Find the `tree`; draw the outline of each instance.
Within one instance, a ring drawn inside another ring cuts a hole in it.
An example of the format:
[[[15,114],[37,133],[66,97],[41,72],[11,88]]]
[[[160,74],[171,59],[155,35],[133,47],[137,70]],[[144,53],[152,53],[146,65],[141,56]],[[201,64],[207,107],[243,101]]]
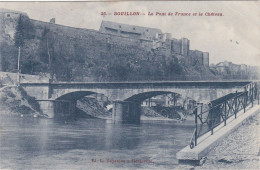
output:
[[[45,26],[42,33],[40,44],[38,50],[40,59],[39,57],[39,59],[42,64],[42,65],[46,65],[43,67],[48,69],[44,70],[46,69],[42,69],[42,72],[49,72],[50,76],[51,81],[53,79],[53,75],[56,69],[54,64],[53,63],[54,59],[55,60],[54,56],[55,52],[54,51],[54,47],[56,43],[55,39],[54,41],[54,36],[55,36],[51,30]],[[57,53],[56,55],[58,55]]]
[[[24,40],[25,32],[23,24],[21,14],[18,20],[17,26],[16,27],[16,31],[14,37],[15,42],[15,46],[18,47],[18,48],[23,46],[24,44]]]
[[[22,46],[23,48],[24,42],[24,27],[22,22],[22,18],[20,14],[16,28],[16,31],[14,36],[15,44],[15,45],[18,49],[18,78],[17,76],[18,82],[18,86],[20,83],[20,71],[21,73],[20,68],[20,51]]]

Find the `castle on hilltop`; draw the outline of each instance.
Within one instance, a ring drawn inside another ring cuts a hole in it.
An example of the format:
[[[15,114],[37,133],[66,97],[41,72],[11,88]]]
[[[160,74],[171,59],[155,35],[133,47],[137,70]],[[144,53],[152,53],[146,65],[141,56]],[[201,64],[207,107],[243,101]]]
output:
[[[46,22],[30,19],[26,13],[4,9],[0,9],[0,43],[4,40],[10,44],[12,44],[14,39],[15,30],[19,16],[23,16],[27,22],[26,26],[30,25],[33,29],[30,32],[34,38],[39,39],[42,37],[45,28],[62,37],[67,37],[67,39],[76,39],[84,41],[88,47],[93,46],[95,52],[102,51],[103,54],[105,50],[110,50],[110,47],[128,47],[130,51],[136,48],[141,48],[158,58],[162,56],[170,60],[173,56],[177,58],[184,64],[188,66],[196,63],[196,65],[209,69],[209,53],[196,50],[190,50],[190,40],[186,38],[177,39],[173,38],[170,33],[163,33],[160,29],[130,25],[107,21],[102,21],[101,25],[99,30],[83,29],[55,24],[55,18],[51,18],[50,22]],[[96,44],[96,46],[91,45],[89,44]],[[90,54],[94,56],[96,54]],[[1,65],[1,58],[0,63]]]

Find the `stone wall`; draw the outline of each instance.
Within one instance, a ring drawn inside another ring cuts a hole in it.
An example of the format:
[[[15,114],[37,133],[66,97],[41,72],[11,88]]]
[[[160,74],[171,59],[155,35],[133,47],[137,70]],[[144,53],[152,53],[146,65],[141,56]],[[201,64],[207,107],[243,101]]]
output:
[[[178,39],[172,38],[171,41],[171,51],[174,53],[179,54],[184,56],[188,56],[190,51],[189,45],[190,47],[190,41],[186,38]]]
[[[14,36],[15,30],[15,28],[17,24],[18,19],[20,15],[20,14],[14,11],[2,9],[0,9],[0,71],[4,70],[3,69],[2,62],[2,53],[1,55],[2,47],[2,43],[7,42],[8,44],[13,43]]]
[[[208,52],[204,52],[197,50],[190,50],[189,57],[191,58],[191,62],[194,63],[200,63],[198,64],[205,66],[203,67],[209,68],[209,54]]]
[[[0,36],[6,40],[11,41],[13,41],[15,32],[15,27],[16,29],[17,22],[21,14],[22,16],[28,17],[26,13],[14,11],[13,10],[9,10],[0,8]]]
[[[87,29],[75,28],[67,26],[64,26],[56,24],[45,22],[34,20],[31,19],[31,21],[35,27],[36,37],[40,38],[42,35],[44,28],[46,28],[60,36],[65,36],[69,38],[74,38],[87,41],[93,41],[91,42],[97,41],[102,43],[106,43],[114,45],[127,46],[143,47],[144,49],[148,50],[150,49],[152,45],[152,41],[150,40],[137,39],[133,38],[126,37],[119,35],[115,35],[107,34],[94,30]]]
[[[207,52],[203,52],[203,64],[205,67],[209,67],[209,53]]]
[[[181,54],[184,56],[188,56],[189,54],[190,49],[189,48],[190,44],[190,40],[186,38],[182,38],[181,40],[182,44],[181,49]]]
[[[173,38],[171,41],[171,46],[173,54],[174,53],[181,54],[181,40]]]

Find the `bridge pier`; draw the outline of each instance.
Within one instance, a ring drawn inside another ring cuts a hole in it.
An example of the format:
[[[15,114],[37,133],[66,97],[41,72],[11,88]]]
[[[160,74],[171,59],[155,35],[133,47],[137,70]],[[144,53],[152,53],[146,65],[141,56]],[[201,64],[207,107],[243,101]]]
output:
[[[113,112],[112,117],[115,123],[116,122],[124,122],[135,123],[139,123],[140,121],[141,109],[141,105],[140,103],[125,101],[114,101],[113,104]]]
[[[41,112],[49,117],[47,118],[62,117],[68,116],[72,114],[73,114],[76,109],[76,102],[69,101],[53,100],[38,100],[39,106],[40,104],[40,109],[43,111]]]

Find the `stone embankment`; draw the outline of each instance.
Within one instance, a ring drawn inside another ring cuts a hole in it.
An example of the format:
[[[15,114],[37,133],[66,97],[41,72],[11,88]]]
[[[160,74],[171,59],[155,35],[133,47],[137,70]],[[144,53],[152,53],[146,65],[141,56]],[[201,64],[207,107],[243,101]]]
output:
[[[18,87],[14,85],[8,85],[10,86],[5,86],[1,88],[0,89],[0,106],[1,110],[0,115],[15,115],[23,117],[24,116],[31,116],[36,117],[40,116],[44,117],[46,116],[41,113],[40,107],[37,101],[32,97],[28,96],[26,92],[24,91],[22,87]]]
[[[18,87],[15,85],[16,83],[17,74],[15,73],[4,72],[0,72],[0,115],[10,115],[23,116],[30,116],[37,117],[39,116],[44,117],[46,116],[41,113],[40,107],[37,101],[32,97],[28,96],[26,92],[24,91],[22,87]],[[47,82],[48,80],[46,76],[44,75],[26,75],[22,74],[21,77],[21,81],[24,82],[36,82],[34,81],[41,82]]]

